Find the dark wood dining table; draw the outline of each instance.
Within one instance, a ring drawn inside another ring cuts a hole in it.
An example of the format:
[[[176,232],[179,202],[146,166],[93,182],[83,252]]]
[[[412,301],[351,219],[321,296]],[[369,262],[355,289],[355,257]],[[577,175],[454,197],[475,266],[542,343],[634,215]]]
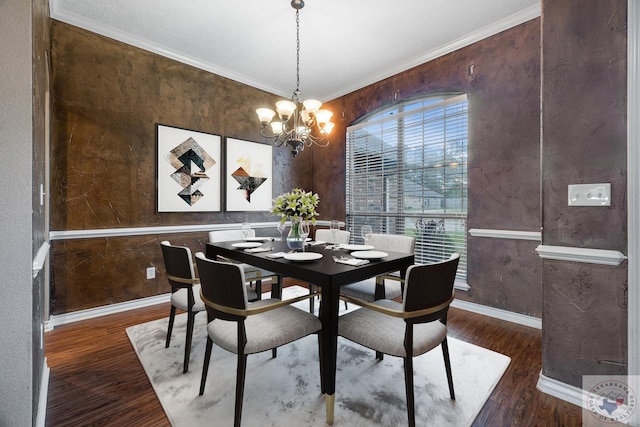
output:
[[[294,278],[320,287],[322,300],[320,307],[319,317],[322,323],[322,332],[320,362],[321,388],[326,400],[327,424],[333,424],[335,399],[336,362],[337,354],[339,297],[341,286],[359,281],[389,272],[404,271],[414,262],[414,254],[398,253],[385,251],[388,255],[380,259],[375,259],[364,265],[353,266],[335,262],[333,256],[349,255],[347,251],[326,249],[324,245],[307,246],[306,251],[321,253],[323,258],[312,261],[291,261],[284,258],[271,258],[267,256],[280,252],[290,252],[284,241],[268,241],[263,243],[264,247],[273,248],[269,251],[252,253],[233,246],[234,242],[226,242],[206,243],[206,257],[212,259],[220,256],[255,266],[275,273],[280,276]],[[273,297],[281,297],[280,282],[272,292]]]

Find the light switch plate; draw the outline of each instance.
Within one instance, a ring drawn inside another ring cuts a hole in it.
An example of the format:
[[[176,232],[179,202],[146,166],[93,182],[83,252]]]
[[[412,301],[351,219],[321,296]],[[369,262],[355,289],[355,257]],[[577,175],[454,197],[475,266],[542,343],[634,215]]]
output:
[[[610,206],[611,202],[611,183],[598,183],[596,184],[577,184],[568,186],[568,206]]]

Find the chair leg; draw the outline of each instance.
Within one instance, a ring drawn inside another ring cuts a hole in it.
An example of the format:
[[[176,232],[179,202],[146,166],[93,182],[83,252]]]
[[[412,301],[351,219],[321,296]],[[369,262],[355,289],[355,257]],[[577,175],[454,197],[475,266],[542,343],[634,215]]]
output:
[[[408,419],[409,427],[415,427],[415,409],[414,394],[413,371],[413,359],[411,355],[404,357],[404,369],[406,392]]]
[[[256,280],[255,284],[255,288],[257,296],[257,300],[261,300],[262,288],[262,281],[260,280]]]
[[[174,323],[174,320],[176,312],[176,307],[172,305],[171,307],[169,321],[167,334],[165,348],[168,348],[170,344],[171,336]]]
[[[236,399],[235,406],[234,423],[234,427],[240,427],[241,423],[242,409],[245,380],[247,357],[247,355],[243,354],[239,350],[238,355],[237,377],[236,386]]]
[[[185,352],[183,368],[183,373],[187,373],[188,371],[190,356],[190,352],[192,344],[192,339],[194,326],[194,322],[196,313],[189,309],[188,314],[187,327],[185,347]]]
[[[382,361],[384,357],[384,353],[377,351],[376,352],[376,359],[380,360],[381,361]]]
[[[273,348],[272,351],[272,358],[277,358],[277,348]]]
[[[212,351],[213,342],[210,337],[207,337],[207,340],[204,360],[200,386],[199,395],[203,395],[208,371],[211,353]]]
[[[313,297],[311,298],[309,298],[310,304],[310,311],[309,311],[312,315],[314,312],[315,298]],[[309,292],[311,295],[314,291],[314,286],[313,284],[309,284]]]
[[[445,366],[451,399],[455,401],[455,396],[453,383],[451,367],[449,354],[448,347],[447,338],[445,337],[441,344]]]

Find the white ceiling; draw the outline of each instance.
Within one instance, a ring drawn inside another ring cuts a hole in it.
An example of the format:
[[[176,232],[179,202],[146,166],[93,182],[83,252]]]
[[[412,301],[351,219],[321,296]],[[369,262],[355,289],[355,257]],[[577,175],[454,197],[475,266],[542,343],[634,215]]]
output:
[[[540,15],[540,0],[305,0],[305,7],[300,12],[300,87],[302,98],[333,99],[536,17]],[[50,0],[52,18],[83,28],[282,96],[290,97],[295,87],[296,32],[295,11],[288,0]]]

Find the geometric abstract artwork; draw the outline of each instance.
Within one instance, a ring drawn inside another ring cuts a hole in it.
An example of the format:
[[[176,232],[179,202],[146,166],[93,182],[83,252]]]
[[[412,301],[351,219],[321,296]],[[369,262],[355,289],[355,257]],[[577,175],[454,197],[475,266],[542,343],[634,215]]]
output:
[[[207,212],[220,211],[221,197],[221,136],[157,124],[157,200],[158,212]]]
[[[268,144],[263,144],[226,137],[226,211],[267,211],[271,209],[272,199],[272,146]]]

